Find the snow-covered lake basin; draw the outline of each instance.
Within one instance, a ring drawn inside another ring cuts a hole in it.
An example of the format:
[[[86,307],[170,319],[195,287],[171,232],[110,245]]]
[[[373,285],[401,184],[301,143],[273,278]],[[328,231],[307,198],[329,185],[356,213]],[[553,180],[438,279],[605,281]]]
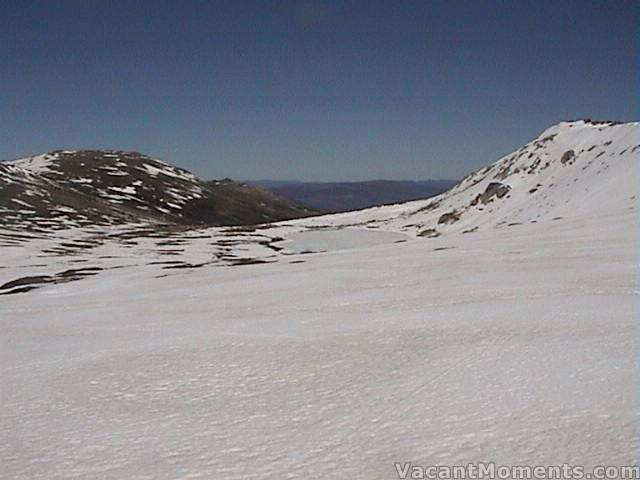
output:
[[[404,234],[396,232],[374,230],[356,229],[330,229],[328,230],[317,230],[305,231],[293,233],[287,236],[287,240],[283,241],[280,245],[290,251],[296,253],[322,252],[360,248],[393,243],[408,240],[410,237]]]

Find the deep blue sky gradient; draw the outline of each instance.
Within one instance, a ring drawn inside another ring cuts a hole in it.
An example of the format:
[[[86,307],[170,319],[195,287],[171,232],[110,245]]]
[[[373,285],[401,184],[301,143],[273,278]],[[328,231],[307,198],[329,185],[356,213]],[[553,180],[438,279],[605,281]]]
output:
[[[638,120],[638,33],[640,1],[399,1],[244,1],[97,1],[12,1],[0,0],[0,158],[9,159],[61,148],[114,148],[136,150],[173,162],[207,178],[332,180],[457,178],[520,146],[555,121],[583,117],[624,120]]]

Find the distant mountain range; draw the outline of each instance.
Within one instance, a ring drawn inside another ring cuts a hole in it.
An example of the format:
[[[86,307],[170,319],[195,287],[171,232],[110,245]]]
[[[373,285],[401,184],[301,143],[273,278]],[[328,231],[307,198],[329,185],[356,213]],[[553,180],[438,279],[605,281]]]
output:
[[[452,180],[396,181],[380,180],[357,182],[313,182],[291,181],[256,180],[245,182],[269,190],[276,194],[313,209],[325,212],[345,212],[375,206],[428,198],[444,192],[454,186],[458,181]]]

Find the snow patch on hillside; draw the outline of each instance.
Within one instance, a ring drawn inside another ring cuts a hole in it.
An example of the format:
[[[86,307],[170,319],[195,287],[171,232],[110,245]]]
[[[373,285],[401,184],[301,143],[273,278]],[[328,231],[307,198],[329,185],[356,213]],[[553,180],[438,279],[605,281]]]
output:
[[[36,156],[19,159],[7,162],[6,163],[27,171],[31,173],[36,174],[50,171],[52,164],[60,157],[56,154],[42,154]]]

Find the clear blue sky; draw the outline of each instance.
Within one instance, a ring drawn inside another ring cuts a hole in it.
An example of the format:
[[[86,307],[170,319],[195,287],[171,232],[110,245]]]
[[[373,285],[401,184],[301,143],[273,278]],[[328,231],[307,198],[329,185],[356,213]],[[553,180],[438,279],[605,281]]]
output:
[[[638,49],[640,1],[402,1],[274,1],[223,0],[201,1],[0,0],[0,158],[9,159],[61,148],[112,148],[136,150],[170,161],[207,178],[332,180],[457,178],[520,146],[553,122],[580,117],[626,120],[638,120]]]

